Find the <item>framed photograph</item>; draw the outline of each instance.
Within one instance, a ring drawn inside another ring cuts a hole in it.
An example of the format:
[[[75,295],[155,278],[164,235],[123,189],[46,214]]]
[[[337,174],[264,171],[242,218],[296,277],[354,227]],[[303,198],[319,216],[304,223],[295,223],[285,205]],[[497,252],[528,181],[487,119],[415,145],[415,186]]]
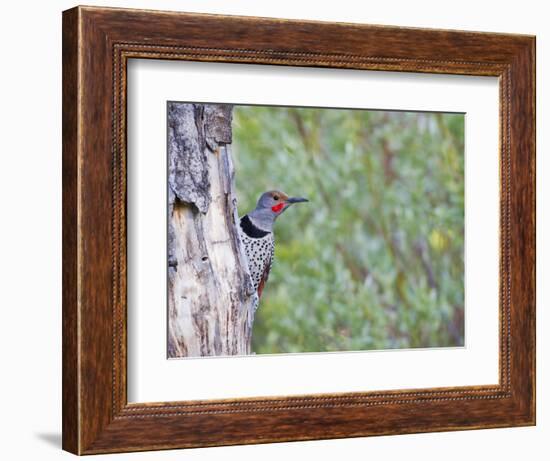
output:
[[[535,425],[535,38],[531,36],[87,7],[76,7],[63,13],[63,449],[84,454]]]

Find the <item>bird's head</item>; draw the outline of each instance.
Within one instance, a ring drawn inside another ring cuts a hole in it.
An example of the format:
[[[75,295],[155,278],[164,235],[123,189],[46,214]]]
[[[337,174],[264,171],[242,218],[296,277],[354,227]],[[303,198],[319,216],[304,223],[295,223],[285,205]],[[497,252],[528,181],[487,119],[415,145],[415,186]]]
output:
[[[282,191],[275,190],[265,192],[261,195],[257,203],[256,210],[260,209],[268,211],[276,218],[279,215],[294,203],[307,202],[307,199],[300,197],[290,197]]]
[[[260,196],[255,209],[249,216],[262,229],[270,231],[276,218],[293,204],[303,202],[308,202],[307,199],[300,197],[290,197],[283,192],[276,190],[272,190],[264,193]]]

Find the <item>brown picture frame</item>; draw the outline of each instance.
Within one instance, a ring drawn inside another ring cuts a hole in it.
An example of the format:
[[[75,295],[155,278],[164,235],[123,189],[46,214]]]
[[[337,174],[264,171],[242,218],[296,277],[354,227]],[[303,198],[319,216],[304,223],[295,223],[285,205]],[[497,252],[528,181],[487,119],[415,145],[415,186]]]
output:
[[[535,40],[532,36],[224,16],[88,7],[77,7],[63,12],[63,439],[63,449],[78,454],[86,454],[347,437],[531,425],[535,424]],[[280,397],[128,404],[126,394],[126,113],[126,62],[132,58],[207,61],[451,74],[497,76],[500,83],[500,314],[499,385]]]

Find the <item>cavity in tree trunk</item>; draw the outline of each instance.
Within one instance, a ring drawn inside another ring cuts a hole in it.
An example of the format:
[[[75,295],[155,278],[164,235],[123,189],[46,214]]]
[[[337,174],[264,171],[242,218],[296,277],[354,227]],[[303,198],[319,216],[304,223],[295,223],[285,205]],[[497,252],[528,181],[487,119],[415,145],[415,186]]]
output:
[[[238,235],[238,218],[234,185],[234,170],[231,155],[232,127],[232,107],[228,105],[172,103],[168,105],[168,278],[168,357],[185,357],[250,354],[253,317],[257,298],[247,267],[246,257]]]

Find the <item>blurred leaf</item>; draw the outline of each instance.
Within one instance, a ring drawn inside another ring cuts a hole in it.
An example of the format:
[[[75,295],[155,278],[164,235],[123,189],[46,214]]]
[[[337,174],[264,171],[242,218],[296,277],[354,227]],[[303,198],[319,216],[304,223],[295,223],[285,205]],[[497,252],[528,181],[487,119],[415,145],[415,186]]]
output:
[[[234,113],[234,139],[233,146],[240,215],[252,210],[261,192],[275,188],[311,199],[309,203],[295,205],[280,218],[275,226],[276,250],[272,272],[256,315],[252,348],[258,353],[273,353],[455,346],[464,344],[464,115],[454,114],[243,106],[236,106]]]

